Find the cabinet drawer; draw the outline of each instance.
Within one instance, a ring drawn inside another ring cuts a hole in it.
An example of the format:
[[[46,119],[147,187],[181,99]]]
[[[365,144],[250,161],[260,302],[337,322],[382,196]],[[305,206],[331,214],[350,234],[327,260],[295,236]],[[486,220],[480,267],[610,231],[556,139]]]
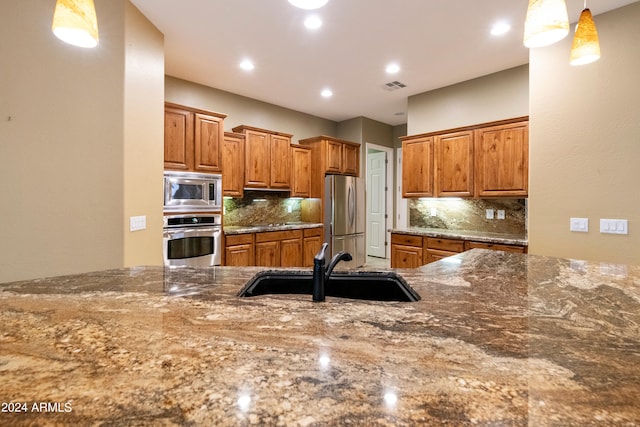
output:
[[[246,233],[248,234],[243,234],[225,235],[225,246],[230,246],[246,244],[253,244],[253,233]]]
[[[427,250],[426,251],[426,263],[432,263],[451,256],[457,255],[457,252],[455,252],[440,250],[429,249]]]
[[[266,232],[256,233],[256,237],[255,239],[256,243],[270,241],[275,241],[280,240],[291,239],[302,238],[302,230],[298,229],[299,230],[290,230],[280,231]]]
[[[436,238],[426,237],[426,247],[429,249],[435,249],[447,251],[452,252],[464,252],[464,241],[462,240]]]
[[[391,243],[400,245],[411,246],[422,247],[423,243],[421,236],[401,234],[391,234]]]
[[[305,238],[307,237],[322,236],[323,232],[322,233],[323,229],[321,228],[312,228],[310,229],[304,229],[303,231],[303,235]]]
[[[525,246],[514,245],[496,244],[492,243],[476,242],[468,241],[465,246],[467,250],[477,248],[503,251],[521,253],[526,253]]]

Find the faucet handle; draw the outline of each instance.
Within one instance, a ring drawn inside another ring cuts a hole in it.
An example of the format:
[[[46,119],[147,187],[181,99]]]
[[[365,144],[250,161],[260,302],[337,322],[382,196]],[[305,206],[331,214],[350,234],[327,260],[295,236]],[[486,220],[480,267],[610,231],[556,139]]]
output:
[[[321,263],[321,266],[325,264],[326,255],[326,251],[328,247],[328,242],[327,244],[326,242],[322,244],[321,248],[315,256],[314,259],[314,263]]]

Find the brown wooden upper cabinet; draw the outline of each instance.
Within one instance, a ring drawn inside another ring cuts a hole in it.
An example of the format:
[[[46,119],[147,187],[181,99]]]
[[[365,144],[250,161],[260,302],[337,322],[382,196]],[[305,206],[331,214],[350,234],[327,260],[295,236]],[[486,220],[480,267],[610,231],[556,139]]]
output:
[[[292,135],[243,125],[233,128],[233,132],[245,135],[245,160],[244,165],[245,187],[252,188],[258,188],[281,189],[286,190],[290,189],[291,173],[291,162],[290,147]]]
[[[300,145],[292,145],[291,148],[292,166],[291,189],[290,197],[301,197],[305,198],[310,197],[311,193],[311,149]]]
[[[245,138],[244,135],[225,131],[222,152],[222,186],[223,196],[238,197],[243,197],[244,179]]]
[[[332,137],[323,135],[298,141],[301,145],[308,146],[312,149],[312,157],[315,169],[322,174],[333,174],[359,176],[360,160],[360,144]]]
[[[403,197],[528,197],[528,121],[527,116],[513,119],[445,131],[409,136],[402,138],[403,153],[402,184]]]
[[[165,169],[203,172],[208,173],[219,173],[221,169],[221,147],[224,136],[223,122],[226,115],[218,113],[205,111],[171,103],[165,103],[164,144],[164,165]]]
[[[434,138],[434,156],[435,168],[434,183],[436,196],[471,197],[474,191],[473,183],[474,173],[474,158],[473,131],[464,131],[437,135]]]
[[[414,197],[430,197],[434,196],[433,174],[433,136],[423,137],[419,136],[417,137],[408,137],[402,141],[402,189],[403,197],[407,198]]]
[[[528,120],[515,123],[506,124],[477,129],[475,133],[475,140],[476,162],[475,168],[476,184],[476,196],[481,197],[506,196],[516,196],[526,197],[528,193]]]

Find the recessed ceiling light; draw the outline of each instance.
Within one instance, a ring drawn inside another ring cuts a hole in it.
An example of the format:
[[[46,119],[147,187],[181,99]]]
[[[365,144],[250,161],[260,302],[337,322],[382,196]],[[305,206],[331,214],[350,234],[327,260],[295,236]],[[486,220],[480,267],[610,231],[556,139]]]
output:
[[[249,60],[244,60],[240,63],[240,67],[244,70],[249,71],[254,69],[255,67],[253,63]]]
[[[504,22],[499,22],[495,24],[494,24],[490,32],[491,34],[495,36],[502,35],[506,33],[511,29],[510,25]]]
[[[325,5],[328,1],[329,0],[289,0],[289,3],[296,7],[303,9],[310,10],[319,8]]]
[[[322,26],[322,22],[320,18],[314,15],[315,16],[309,16],[304,22],[305,27],[309,29],[314,30],[319,28]]]
[[[386,70],[387,73],[392,74],[399,72],[400,68],[398,64],[394,63],[390,63],[392,64],[387,65]]]
[[[333,92],[329,89],[325,89],[321,91],[321,96],[327,98],[331,97],[333,94]]]

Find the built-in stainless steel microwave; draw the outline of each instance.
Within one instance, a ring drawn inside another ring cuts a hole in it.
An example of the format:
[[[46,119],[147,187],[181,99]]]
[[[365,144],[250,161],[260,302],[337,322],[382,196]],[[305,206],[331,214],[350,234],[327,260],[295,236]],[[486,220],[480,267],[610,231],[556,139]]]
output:
[[[188,212],[199,211],[220,212],[222,208],[222,180],[220,174],[212,174],[172,171],[165,171],[164,176],[164,212]]]

